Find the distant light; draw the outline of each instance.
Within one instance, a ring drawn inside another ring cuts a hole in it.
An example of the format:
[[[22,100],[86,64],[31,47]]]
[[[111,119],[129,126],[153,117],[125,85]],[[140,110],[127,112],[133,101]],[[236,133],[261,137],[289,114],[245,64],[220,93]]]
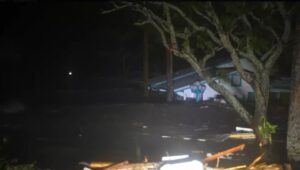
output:
[[[203,169],[203,165],[200,161],[194,160],[192,161],[184,162],[172,164],[166,164],[161,167],[160,170],[203,170],[204,168]]]
[[[72,76],[73,72],[72,74],[72,71],[69,71],[68,74],[70,76]]]

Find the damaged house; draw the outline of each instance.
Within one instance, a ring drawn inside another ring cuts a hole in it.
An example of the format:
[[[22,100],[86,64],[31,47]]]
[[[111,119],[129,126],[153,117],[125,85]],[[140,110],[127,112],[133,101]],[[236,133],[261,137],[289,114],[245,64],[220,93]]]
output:
[[[242,101],[253,101],[254,95],[252,87],[244,80],[240,76],[239,72],[236,71],[232,62],[222,62],[214,66],[209,67],[208,70],[213,78],[217,83],[221,84],[231,92]],[[176,100],[194,100],[196,96],[192,88],[196,85],[196,83],[203,85],[206,87],[203,93],[203,101],[214,100],[220,97],[219,93],[210,87],[205,80],[198,75],[192,68],[187,68],[189,69],[179,70],[173,74],[173,85],[174,95]],[[275,96],[275,98],[280,99],[280,97],[289,93],[289,78],[280,78],[271,81],[271,96]],[[167,93],[167,85],[166,76],[160,76],[150,80],[148,88],[151,91],[157,91],[163,93]],[[253,72],[254,70],[252,64],[246,59],[241,59],[240,61],[244,69],[249,72]]]

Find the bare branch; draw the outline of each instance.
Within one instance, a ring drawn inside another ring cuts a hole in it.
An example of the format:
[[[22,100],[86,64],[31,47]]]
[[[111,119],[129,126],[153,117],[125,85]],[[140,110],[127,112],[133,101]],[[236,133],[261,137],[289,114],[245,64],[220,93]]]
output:
[[[186,56],[182,56],[182,58],[186,59],[189,64],[190,62],[190,64],[199,75],[204,78],[210,87],[211,87],[225,97],[226,99],[230,104],[234,106],[234,107],[243,119],[244,120],[250,125],[252,122],[252,118],[253,118],[249,112],[245,109],[237,98],[229,91],[223,86],[215,82],[213,78],[211,78],[209,74],[206,71],[206,70],[202,65],[195,62],[195,57],[191,57],[184,55]]]
[[[160,34],[161,36],[164,47],[168,49],[170,49],[172,48],[168,45],[167,38],[164,32],[159,26],[157,23],[152,20],[151,19],[151,24],[155,27]]]
[[[246,25],[249,29],[250,27],[250,30],[252,30],[252,26],[246,15],[242,15],[241,20],[242,18],[242,20]]]
[[[212,31],[206,27],[200,26],[196,24],[197,23],[192,20],[187,16],[186,15],[181,9],[174,5],[166,2],[164,2],[166,6],[167,6],[171,9],[177,12],[188,24],[192,26],[195,31],[199,31],[206,32],[215,43],[220,44],[219,38],[212,32],[214,31]],[[162,5],[162,2],[155,2],[157,1],[151,3],[158,5]]]
[[[280,39],[279,38],[278,36],[276,45],[273,45],[274,49],[271,48],[271,49],[265,54],[270,56],[265,64],[266,69],[269,70],[271,69],[281,54],[283,50],[283,44],[281,43],[287,43],[287,41],[288,41],[291,29],[291,22],[283,3],[281,2],[276,2],[276,4],[282,17],[284,24],[284,30]]]
[[[251,12],[250,15],[254,20],[260,24],[260,26],[266,30],[267,30],[274,36],[277,41],[280,41],[281,40],[276,32],[272,27],[265,25],[265,24],[260,18],[256,16]]]
[[[209,14],[212,18],[212,20],[214,24],[215,25],[218,32],[222,32],[222,33],[224,32],[223,27],[221,24],[221,23],[217,14],[214,9],[213,4],[212,6],[212,2],[208,2],[208,7],[207,14]]]
[[[213,19],[215,24],[216,24],[216,28],[221,41],[225,49],[227,49],[230,54],[231,59],[233,64],[237,70],[241,75],[241,77],[247,82],[252,84],[253,78],[250,74],[245,71],[240,62],[240,59],[237,51],[233,46],[230,40],[229,35],[230,34],[226,34],[223,30],[223,28],[219,19],[218,15],[217,15],[211,2],[207,3],[209,4],[208,7],[209,7],[208,12]]]
[[[233,46],[229,38],[229,36],[221,32],[219,32],[223,46],[227,49],[230,54],[230,56],[234,65],[237,70],[241,75],[241,76],[246,82],[251,83],[253,81],[253,77],[248,73],[244,71],[244,69],[241,64],[240,61],[240,59],[237,51]]]
[[[172,22],[171,15],[169,8],[166,4],[165,2],[164,5],[164,10],[166,15],[168,27],[169,27],[170,33],[171,47],[174,49],[178,49],[178,45],[177,44],[175,30]]]
[[[273,51],[271,56],[270,56],[265,64],[265,68],[268,70],[270,70],[277,60],[281,54],[283,50],[283,47],[281,42],[278,42],[275,46],[275,50]]]
[[[276,45],[272,45],[272,47],[262,56],[261,60],[263,61],[267,60],[270,56],[276,49]]]
[[[123,9],[127,7],[129,7],[133,4],[129,2],[125,4],[120,6],[115,3],[116,2],[111,2],[112,6],[113,4],[113,9],[108,10],[104,10],[103,9],[102,14],[106,14],[110,13]]]
[[[239,48],[240,40],[237,36],[231,33],[229,33],[230,38],[237,44],[237,50]]]
[[[215,56],[216,52],[217,52],[223,49],[225,47],[220,46],[222,47],[214,47],[216,48],[212,49],[212,52],[204,56],[203,60],[202,58],[202,64],[204,68],[208,60]]]
[[[283,2],[276,2],[277,5],[280,13],[283,19],[284,23],[284,30],[281,38],[284,43],[288,43],[287,42],[289,38],[289,36],[291,29],[291,24],[290,17],[287,12],[284,6]]]
[[[146,20],[139,22],[135,22],[134,25],[138,26],[142,26],[148,23],[152,24],[151,23],[150,20]]]
[[[213,21],[206,15],[201,12],[194,6],[192,8],[195,13],[200,16],[207,20],[208,22],[214,25]]]

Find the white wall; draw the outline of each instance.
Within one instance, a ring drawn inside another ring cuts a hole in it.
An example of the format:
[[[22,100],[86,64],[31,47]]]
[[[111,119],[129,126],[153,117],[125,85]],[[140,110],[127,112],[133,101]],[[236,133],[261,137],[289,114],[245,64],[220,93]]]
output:
[[[246,99],[248,95],[248,92],[253,92],[253,90],[251,86],[246,82],[242,79],[241,82],[241,86],[233,86],[232,87],[231,82],[227,82],[223,80],[216,81],[221,84],[233,94],[237,96],[238,98],[242,99]],[[206,89],[203,95],[203,100],[208,100],[211,98],[215,98],[219,93],[217,92],[208,85],[207,83],[203,82],[206,87]],[[178,95],[184,98],[195,98],[195,94],[193,93],[189,87],[186,88],[186,89],[176,92]]]

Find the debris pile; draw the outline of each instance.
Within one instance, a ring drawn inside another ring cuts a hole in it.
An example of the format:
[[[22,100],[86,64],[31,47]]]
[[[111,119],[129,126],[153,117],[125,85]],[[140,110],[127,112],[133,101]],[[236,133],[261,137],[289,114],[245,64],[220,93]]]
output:
[[[246,144],[242,144],[232,148],[219,152],[208,157],[200,161],[197,160],[187,159],[187,157],[179,156],[175,156],[179,159],[170,159],[166,162],[167,159],[162,159],[166,161],[155,162],[130,163],[128,161],[124,161],[119,163],[105,162],[91,162],[93,163],[80,162],[79,164],[84,166],[83,170],[103,169],[104,170],[174,170],[183,169],[192,170],[196,169],[201,170],[283,170],[283,166],[278,164],[267,164],[261,161],[264,156],[264,153],[258,157],[249,165],[239,165],[231,167],[224,168],[219,166],[220,157],[227,155],[231,153],[241,151],[245,148]],[[207,163],[214,160],[217,160],[217,163],[215,167],[209,167]],[[179,167],[187,167],[182,169]]]
[[[283,166],[278,164],[268,164],[262,161],[265,154],[263,154],[256,158],[251,164],[247,165],[246,164],[242,165],[236,165],[232,167],[220,167],[220,159],[231,154],[235,152],[243,151],[246,146],[244,143],[239,145],[220,152],[213,154],[209,155],[205,158],[201,160],[194,159],[189,157],[189,155],[180,155],[167,157],[163,157],[161,162],[148,162],[148,159],[145,159],[144,162],[138,163],[129,163],[129,161],[124,161],[119,163],[105,162],[90,162],[92,163],[80,162],[79,164],[84,166],[83,170],[92,170],[96,169],[109,170],[284,170]],[[239,127],[236,127],[236,132],[230,134],[226,134],[226,139],[236,139],[249,140],[256,139],[252,129]],[[212,161],[216,161],[215,167],[208,166],[208,163]]]

